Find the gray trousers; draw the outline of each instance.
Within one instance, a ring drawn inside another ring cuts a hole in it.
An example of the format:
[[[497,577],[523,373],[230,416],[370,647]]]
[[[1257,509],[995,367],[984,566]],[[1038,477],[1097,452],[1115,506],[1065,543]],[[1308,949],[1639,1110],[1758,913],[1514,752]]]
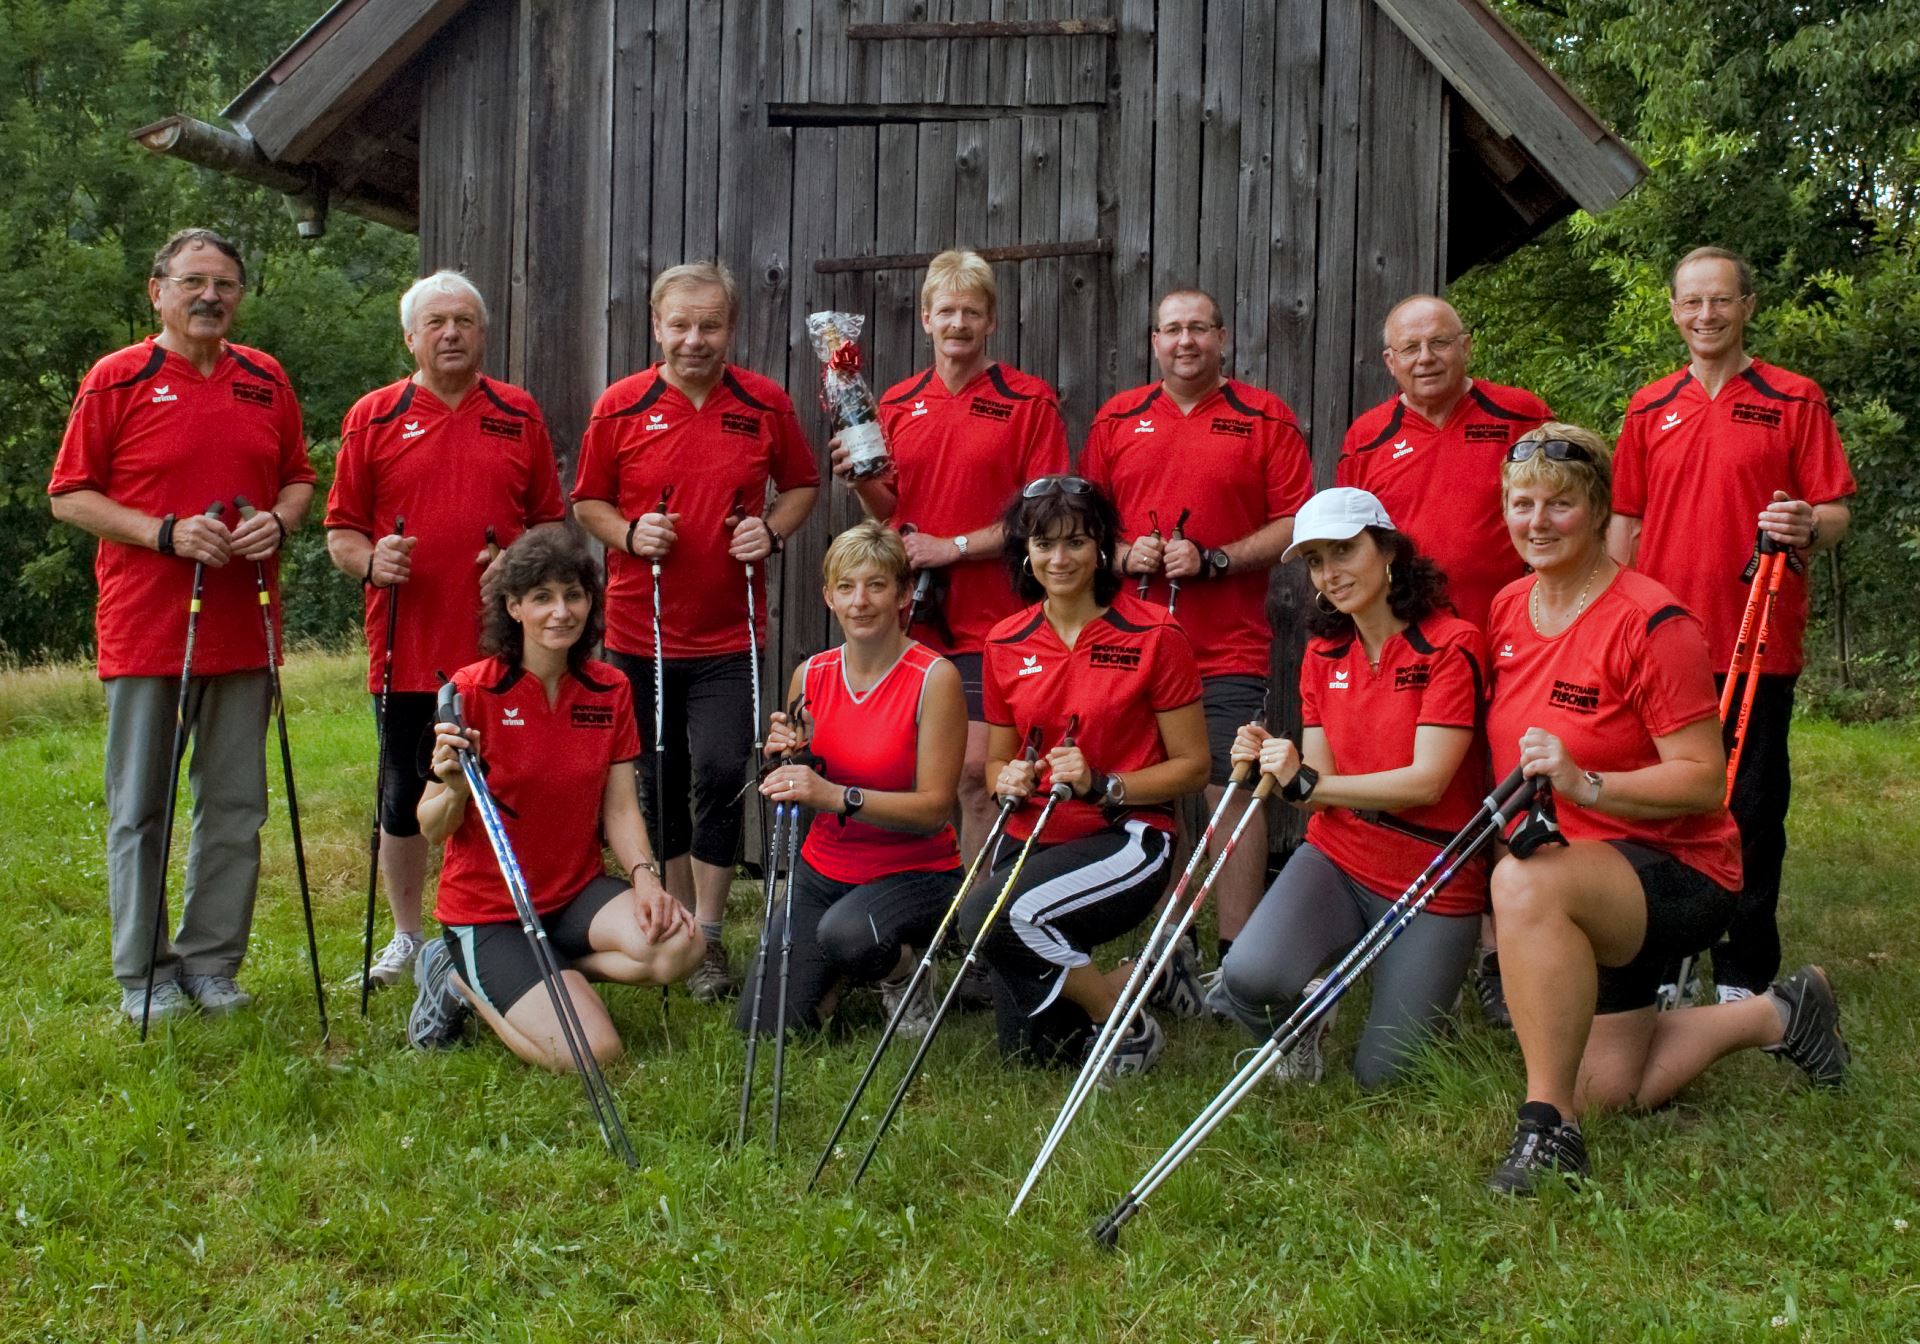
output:
[[[1222,1005],[1261,1039],[1271,1035],[1299,1003],[1306,984],[1349,950],[1392,904],[1348,878],[1324,853],[1308,843],[1298,846],[1233,944],[1222,967]],[[1442,916],[1422,912],[1371,965],[1372,1001],[1367,1023],[1357,1047],[1353,1070],[1363,1088],[1391,1083],[1456,1000],[1478,935],[1478,915]]]
[[[177,934],[162,938],[154,972],[156,983],[182,975],[235,975],[246,951],[260,867],[259,833],[266,819],[265,737],[270,709],[270,680],[265,669],[192,680],[187,702],[190,747],[188,773],[192,803],[184,889],[169,890],[169,905],[180,912]],[[105,771],[109,897],[114,977],[126,988],[144,984],[164,861],[162,846],[179,679],[122,676],[105,681],[108,716]],[[177,817],[176,839],[188,832],[188,818]]]

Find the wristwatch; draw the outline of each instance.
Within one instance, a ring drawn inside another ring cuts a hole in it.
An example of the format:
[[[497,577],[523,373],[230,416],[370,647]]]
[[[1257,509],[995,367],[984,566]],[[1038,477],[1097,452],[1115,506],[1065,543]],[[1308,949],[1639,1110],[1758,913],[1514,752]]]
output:
[[[1124,779],[1118,773],[1095,773],[1093,782],[1083,800],[1089,803],[1111,808],[1120,808],[1126,806],[1126,787]]]
[[[1319,773],[1310,766],[1302,762],[1293,778],[1280,788],[1281,798],[1289,802],[1305,802],[1310,799],[1318,783]]]
[[[1601,774],[1591,771],[1584,771],[1583,776],[1586,782],[1592,786],[1593,793],[1591,800],[1584,805],[1589,808],[1597,806],[1602,791],[1603,781]]]
[[[842,816],[847,817],[852,817],[863,807],[866,801],[864,792],[859,786],[848,786],[843,789],[843,797]]]
[[[952,538],[952,543],[959,554],[963,559],[968,555],[969,539],[968,534],[962,533]]]
[[[1230,559],[1224,548],[1213,548],[1203,551],[1203,577],[1207,579],[1215,579],[1226,575],[1230,566]]]

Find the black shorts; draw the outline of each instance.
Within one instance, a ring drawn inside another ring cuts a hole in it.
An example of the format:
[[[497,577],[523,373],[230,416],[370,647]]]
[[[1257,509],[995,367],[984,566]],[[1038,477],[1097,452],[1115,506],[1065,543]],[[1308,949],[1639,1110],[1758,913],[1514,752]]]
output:
[[[445,927],[443,937],[455,959],[455,965],[466,985],[504,1016],[522,996],[541,987],[542,974],[533,948],[517,919],[509,922]],[[623,880],[604,875],[594,879],[568,904],[543,917],[542,923],[561,971],[590,953],[589,930],[596,915],[629,887]]]
[[[1632,1011],[1654,1005],[1660,985],[1680,959],[1700,953],[1716,942],[1733,917],[1739,894],[1722,887],[1703,874],[1656,849],[1627,841],[1610,841],[1611,845],[1632,865],[1640,882],[1646,904],[1646,929],[1641,949],[1622,967],[1599,966],[1595,1015]]]
[[[955,666],[961,677],[963,694],[967,708],[967,714],[969,722],[984,722],[983,655],[979,653],[952,653],[943,655]]]
[[[395,692],[389,693],[386,718],[385,767],[379,783],[380,828],[395,837],[411,837],[419,834],[417,807],[429,778],[434,735],[436,696],[433,692]],[[377,732],[383,731],[378,694],[372,700]]]
[[[1211,763],[1209,783],[1222,786],[1229,781],[1232,768],[1230,752],[1239,728],[1251,722],[1263,722],[1267,684],[1264,678],[1236,674],[1204,678],[1202,682],[1204,710]]]

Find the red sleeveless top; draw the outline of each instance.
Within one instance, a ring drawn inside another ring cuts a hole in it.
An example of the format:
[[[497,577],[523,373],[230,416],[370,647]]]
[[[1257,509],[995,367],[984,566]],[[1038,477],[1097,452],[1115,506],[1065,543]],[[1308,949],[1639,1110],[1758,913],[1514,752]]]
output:
[[[812,724],[811,749],[821,757],[820,772],[835,784],[871,791],[908,792],[916,788],[919,720],[928,675],[940,658],[918,642],[912,643],[873,687],[856,697],[847,683],[840,647],[810,657],[804,676],[807,715]],[[858,884],[909,871],[950,871],[960,867],[956,835],[950,823],[930,836],[892,830],[833,814],[816,815],[801,850],[808,864],[831,881]]]

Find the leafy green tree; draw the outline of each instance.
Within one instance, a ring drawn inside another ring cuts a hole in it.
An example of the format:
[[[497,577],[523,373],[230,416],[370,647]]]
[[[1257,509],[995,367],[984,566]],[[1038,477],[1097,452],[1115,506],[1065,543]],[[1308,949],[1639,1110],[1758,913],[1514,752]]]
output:
[[[0,311],[6,312],[8,339],[0,344],[0,569],[15,580],[0,608],[0,653],[17,657],[74,656],[91,645],[92,540],[52,521],[44,490],[79,379],[96,358],[153,330],[145,282],[154,251],[171,231],[190,224],[214,227],[234,240],[246,256],[251,287],[235,328],[235,339],[269,350],[286,366],[301,396],[315,465],[328,477],[339,418],[357,395],[405,368],[393,304],[414,266],[414,239],[337,214],[319,243],[302,243],[273,194],[175,162],[158,160],[128,138],[129,130],[177,110],[205,117],[224,104],[326,8],[322,0],[256,0],[241,10],[190,0],[0,0],[0,161],[7,185],[0,193]],[[284,567],[292,634],[312,638],[337,637],[358,616],[358,595],[327,568],[317,527],[296,535]]]
[[[1475,333],[1482,368],[1539,390],[1564,416],[1616,431],[1630,391],[1686,357],[1666,311],[1666,270],[1688,249],[1707,242],[1740,250],[1755,266],[1761,306],[1748,340],[1756,354],[1814,377],[1826,389],[1859,481],[1853,537],[1840,553],[1854,672],[1888,704],[1905,705],[1920,672],[1910,615],[1914,565],[1920,561],[1920,458],[1910,442],[1920,422],[1920,232],[1920,5],[1857,0],[1503,0],[1505,14],[1647,162],[1651,176],[1620,204],[1600,217],[1576,215],[1535,245],[1463,279],[1454,294]],[[1816,572],[1814,649],[1833,649],[1841,593],[1826,563]],[[1835,672],[1834,660],[1817,656],[1809,669],[1815,689]]]

